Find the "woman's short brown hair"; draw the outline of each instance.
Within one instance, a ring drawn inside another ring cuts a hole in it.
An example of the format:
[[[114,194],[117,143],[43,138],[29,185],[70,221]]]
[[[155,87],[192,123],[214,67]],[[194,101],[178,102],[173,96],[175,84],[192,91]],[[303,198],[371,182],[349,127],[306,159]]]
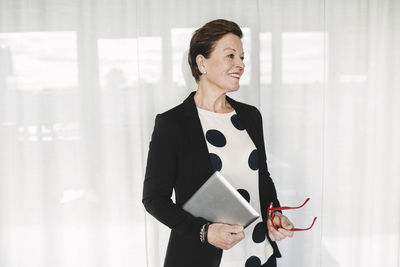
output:
[[[243,34],[239,26],[234,22],[222,19],[218,19],[209,22],[200,28],[195,31],[193,35],[191,40],[190,45],[188,56],[188,62],[190,66],[192,74],[198,83],[201,73],[197,65],[196,60],[197,55],[201,54],[208,59],[215,46],[215,43],[219,40],[226,34],[231,33],[241,38]]]

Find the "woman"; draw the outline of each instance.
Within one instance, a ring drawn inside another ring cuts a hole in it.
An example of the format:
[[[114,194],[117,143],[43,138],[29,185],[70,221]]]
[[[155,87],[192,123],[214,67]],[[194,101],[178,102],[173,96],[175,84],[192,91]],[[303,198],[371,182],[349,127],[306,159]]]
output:
[[[280,253],[275,242],[294,235],[290,230],[293,226],[287,218],[280,213],[276,214],[274,224],[278,226],[277,217],[281,217],[283,228],[275,229],[267,216],[268,204],[272,202],[274,207],[279,207],[276,191],[267,168],[261,115],[255,107],[231,99],[225,94],[239,89],[239,81],[245,67],[243,62],[244,54],[241,39],[243,33],[236,23],[222,19],[209,22],[195,32],[191,40],[188,58],[192,73],[198,85],[197,91],[191,93],[183,103],[164,113],[157,115],[149,151],[143,193],[143,202],[146,210],[163,223],[172,229],[167,250],[164,267],[203,267],[232,266],[236,267],[265,266],[276,266],[276,257],[280,257]],[[184,211],[181,207],[216,170],[220,171],[242,195],[262,216],[244,230],[242,226],[209,222],[202,218],[197,218]],[[172,190],[175,190],[175,203],[171,200]]]

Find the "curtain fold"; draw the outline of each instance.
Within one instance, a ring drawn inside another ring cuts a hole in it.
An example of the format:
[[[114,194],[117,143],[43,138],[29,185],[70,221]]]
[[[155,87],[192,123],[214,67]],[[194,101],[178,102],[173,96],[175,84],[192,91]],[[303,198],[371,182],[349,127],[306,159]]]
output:
[[[399,78],[400,58],[400,3],[395,0],[268,0],[233,1],[131,0],[76,1],[0,0],[0,267],[140,266],[155,267],[162,266],[170,230],[145,212],[141,203],[142,187],[148,147],[156,115],[180,103],[196,86],[187,63],[187,52],[193,31],[212,19],[223,18],[235,21],[242,27],[246,69],[239,91],[229,95],[236,99],[257,106],[262,113],[269,168],[282,205],[298,205],[310,196],[311,200],[303,209],[285,213],[297,227],[307,226],[317,215],[316,227],[279,243],[283,255],[277,266],[400,267],[400,166]]]

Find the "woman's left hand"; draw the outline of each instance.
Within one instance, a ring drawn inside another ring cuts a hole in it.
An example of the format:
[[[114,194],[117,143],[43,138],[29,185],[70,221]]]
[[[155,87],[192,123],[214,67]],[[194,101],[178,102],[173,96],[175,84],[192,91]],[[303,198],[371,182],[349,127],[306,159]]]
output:
[[[275,212],[274,222],[271,221],[271,219],[268,219],[267,222],[268,233],[271,240],[274,241],[280,241],[286,238],[287,237],[292,237],[294,233],[294,232],[289,230],[294,227],[293,225],[287,217],[283,215],[279,212]],[[275,226],[278,230],[277,230],[273,227],[272,222]],[[279,216],[281,220],[281,225],[278,217]],[[280,228],[281,226],[282,224],[282,228]]]

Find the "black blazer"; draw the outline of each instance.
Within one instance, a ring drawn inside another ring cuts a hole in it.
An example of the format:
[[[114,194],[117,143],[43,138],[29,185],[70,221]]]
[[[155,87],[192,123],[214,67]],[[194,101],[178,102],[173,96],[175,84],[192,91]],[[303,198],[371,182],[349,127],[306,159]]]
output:
[[[194,92],[192,92],[183,103],[163,113],[156,116],[155,124],[149,149],[143,192],[143,203],[147,211],[164,224],[172,229],[167,250],[164,267],[215,267],[219,266],[222,250],[211,245],[205,245],[200,242],[199,235],[201,227],[208,222],[202,218],[196,218],[184,211],[181,207],[201,186],[213,173],[211,161],[194,100]],[[257,148],[259,163],[259,179],[260,205],[265,228],[266,236],[269,239],[266,224],[268,203],[273,202],[274,206],[279,206],[275,188],[267,167],[263,135],[262,118],[260,112],[254,107],[226,97],[227,100],[235,110],[240,120]],[[281,256],[276,243],[269,240],[272,245],[275,257]],[[173,189],[175,192],[175,204],[171,199]]]

